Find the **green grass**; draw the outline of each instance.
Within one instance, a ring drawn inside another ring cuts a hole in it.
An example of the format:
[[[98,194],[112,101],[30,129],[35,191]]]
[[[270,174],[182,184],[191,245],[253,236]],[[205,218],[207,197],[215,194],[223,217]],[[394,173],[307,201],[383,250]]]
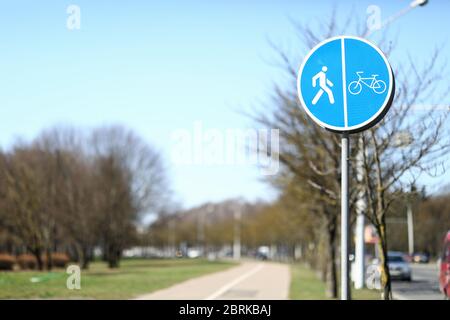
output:
[[[135,259],[131,260],[122,260],[120,269],[108,269],[104,262],[93,262],[89,269],[81,272],[81,290],[68,290],[66,284],[68,274],[63,270],[57,270],[50,272],[27,271],[7,272],[0,272],[0,299],[21,298],[105,299],[126,299],[167,287],[190,278],[213,272],[223,270],[234,265],[230,262],[211,261],[192,259],[166,260]],[[32,283],[32,279],[39,281]]]
[[[290,299],[297,300],[322,300],[331,299],[326,294],[326,284],[320,280],[317,275],[316,272],[305,266],[300,264],[291,264],[291,276]],[[357,300],[371,300],[380,299],[380,293],[375,290],[364,289],[358,290],[352,289],[352,299]]]

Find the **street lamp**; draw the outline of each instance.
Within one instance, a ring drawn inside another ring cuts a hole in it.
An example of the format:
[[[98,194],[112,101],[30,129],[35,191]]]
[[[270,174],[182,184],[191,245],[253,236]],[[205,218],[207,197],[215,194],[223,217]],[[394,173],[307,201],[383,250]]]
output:
[[[415,0],[410,3],[408,7],[406,7],[395,14],[386,19],[381,25],[378,29],[378,30],[383,28],[390,24],[399,18],[408,13],[414,9],[420,6],[422,7],[426,5],[429,1],[427,0]],[[365,37],[366,37],[370,36],[373,32],[373,30],[368,30],[364,36]]]
[[[414,1],[409,5],[414,8],[414,7],[421,6],[425,6],[428,2],[428,0],[418,0]]]

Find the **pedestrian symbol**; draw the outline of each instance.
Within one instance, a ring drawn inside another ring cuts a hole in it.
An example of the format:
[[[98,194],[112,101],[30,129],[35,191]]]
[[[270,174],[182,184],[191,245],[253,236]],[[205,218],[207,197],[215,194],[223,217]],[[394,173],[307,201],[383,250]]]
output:
[[[320,98],[324,92],[326,92],[328,96],[330,104],[334,104],[334,97],[332,91],[329,87],[333,87],[333,83],[326,77],[327,67],[323,66],[320,72],[317,73],[312,79],[312,83],[313,87],[316,87],[317,81],[318,79],[319,81],[319,85],[320,89],[315,96],[312,101],[312,104],[315,105]]]
[[[348,36],[341,36],[326,40],[312,49],[305,59],[300,69],[297,83],[299,98],[302,106],[310,117],[321,126],[333,131],[346,132],[358,132],[375,124],[383,117],[392,101],[394,89],[394,77],[390,66],[382,51],[366,40]]]

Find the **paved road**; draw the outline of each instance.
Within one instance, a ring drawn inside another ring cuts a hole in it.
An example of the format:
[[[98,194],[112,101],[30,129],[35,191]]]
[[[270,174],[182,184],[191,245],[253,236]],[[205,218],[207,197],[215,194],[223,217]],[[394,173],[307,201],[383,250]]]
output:
[[[254,300],[268,299],[279,300],[288,299],[290,280],[289,265],[269,262],[245,262],[240,265],[224,271],[203,276],[186,281],[168,288],[138,297],[137,299],[144,300],[151,300],[155,299],[164,300],[175,300],[190,299],[199,300],[256,299]]]
[[[412,269],[412,281],[408,282],[394,281],[392,285],[394,296],[394,298],[404,300],[443,300],[443,295],[439,292],[438,273],[437,263],[429,263],[431,264],[415,265],[411,265]]]

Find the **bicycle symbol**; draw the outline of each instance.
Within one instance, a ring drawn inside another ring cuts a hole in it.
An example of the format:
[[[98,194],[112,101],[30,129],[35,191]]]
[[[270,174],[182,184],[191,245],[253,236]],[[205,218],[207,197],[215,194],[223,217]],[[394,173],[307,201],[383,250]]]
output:
[[[349,92],[353,95],[355,95],[359,94],[362,90],[363,86],[361,85],[364,85],[371,89],[377,94],[381,94],[385,91],[387,87],[385,81],[381,80],[375,78],[379,75],[373,73],[371,77],[362,77],[363,71],[356,72],[358,79],[359,80],[351,81],[348,87]]]

